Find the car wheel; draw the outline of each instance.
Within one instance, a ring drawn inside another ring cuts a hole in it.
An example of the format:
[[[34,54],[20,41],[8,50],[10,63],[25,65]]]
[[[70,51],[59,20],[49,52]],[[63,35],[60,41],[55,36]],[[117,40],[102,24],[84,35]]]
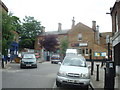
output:
[[[20,66],[21,69],[24,67]]]
[[[57,87],[61,87],[61,83],[56,80],[56,85]]]
[[[84,85],[84,90],[88,90],[89,86],[89,85],[85,86]]]
[[[52,64],[53,64],[52,60],[51,63]]]

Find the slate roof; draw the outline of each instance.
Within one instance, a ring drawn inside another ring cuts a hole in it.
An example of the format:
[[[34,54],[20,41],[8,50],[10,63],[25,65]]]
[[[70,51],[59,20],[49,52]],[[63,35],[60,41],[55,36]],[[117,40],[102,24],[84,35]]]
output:
[[[67,34],[69,30],[68,28],[67,30],[55,31],[51,31],[42,33],[40,36],[43,35],[41,36],[48,35],[53,35],[54,33],[54,35]]]

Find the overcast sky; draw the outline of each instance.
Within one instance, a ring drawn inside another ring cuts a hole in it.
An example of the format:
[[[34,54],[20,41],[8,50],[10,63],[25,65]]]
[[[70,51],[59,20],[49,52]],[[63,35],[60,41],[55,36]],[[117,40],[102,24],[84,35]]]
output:
[[[2,0],[7,7],[8,7],[9,11],[10,12],[14,13],[12,14],[18,17],[22,20],[25,16],[31,16],[35,17],[36,20],[41,22],[42,26],[44,26],[46,27],[46,31],[49,31],[58,30],[58,23],[62,23],[62,29],[70,29],[72,24],[72,18],[75,17],[75,24],[79,23],[80,22],[90,27],[92,27],[92,21],[95,20],[97,25],[99,25],[100,29],[100,32],[108,32],[112,31],[111,17],[108,13],[107,15],[106,12],[110,12],[110,7],[114,7],[113,6],[116,0]]]

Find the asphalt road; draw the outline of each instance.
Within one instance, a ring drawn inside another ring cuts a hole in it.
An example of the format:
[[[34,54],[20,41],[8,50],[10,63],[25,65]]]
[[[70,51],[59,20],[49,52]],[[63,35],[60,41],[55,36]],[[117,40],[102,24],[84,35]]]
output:
[[[13,63],[11,63],[9,68],[8,69],[4,69],[2,73],[2,88],[54,88],[56,87],[55,84],[56,75],[59,68],[59,65],[57,64],[52,64],[49,62],[44,62],[42,63],[38,63],[38,68],[30,68],[20,69],[20,68],[19,64]]]

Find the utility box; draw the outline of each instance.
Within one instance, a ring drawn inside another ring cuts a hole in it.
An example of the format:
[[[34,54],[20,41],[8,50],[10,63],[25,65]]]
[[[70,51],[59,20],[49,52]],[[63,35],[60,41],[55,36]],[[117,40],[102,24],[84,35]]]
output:
[[[115,80],[115,75],[116,77],[115,70],[115,65],[114,61],[108,61],[106,62],[105,75],[105,84],[104,88],[107,90],[111,89],[114,90]]]
[[[106,64],[106,74],[112,77],[113,77],[117,76],[115,74],[115,65],[114,61],[107,61]]]

